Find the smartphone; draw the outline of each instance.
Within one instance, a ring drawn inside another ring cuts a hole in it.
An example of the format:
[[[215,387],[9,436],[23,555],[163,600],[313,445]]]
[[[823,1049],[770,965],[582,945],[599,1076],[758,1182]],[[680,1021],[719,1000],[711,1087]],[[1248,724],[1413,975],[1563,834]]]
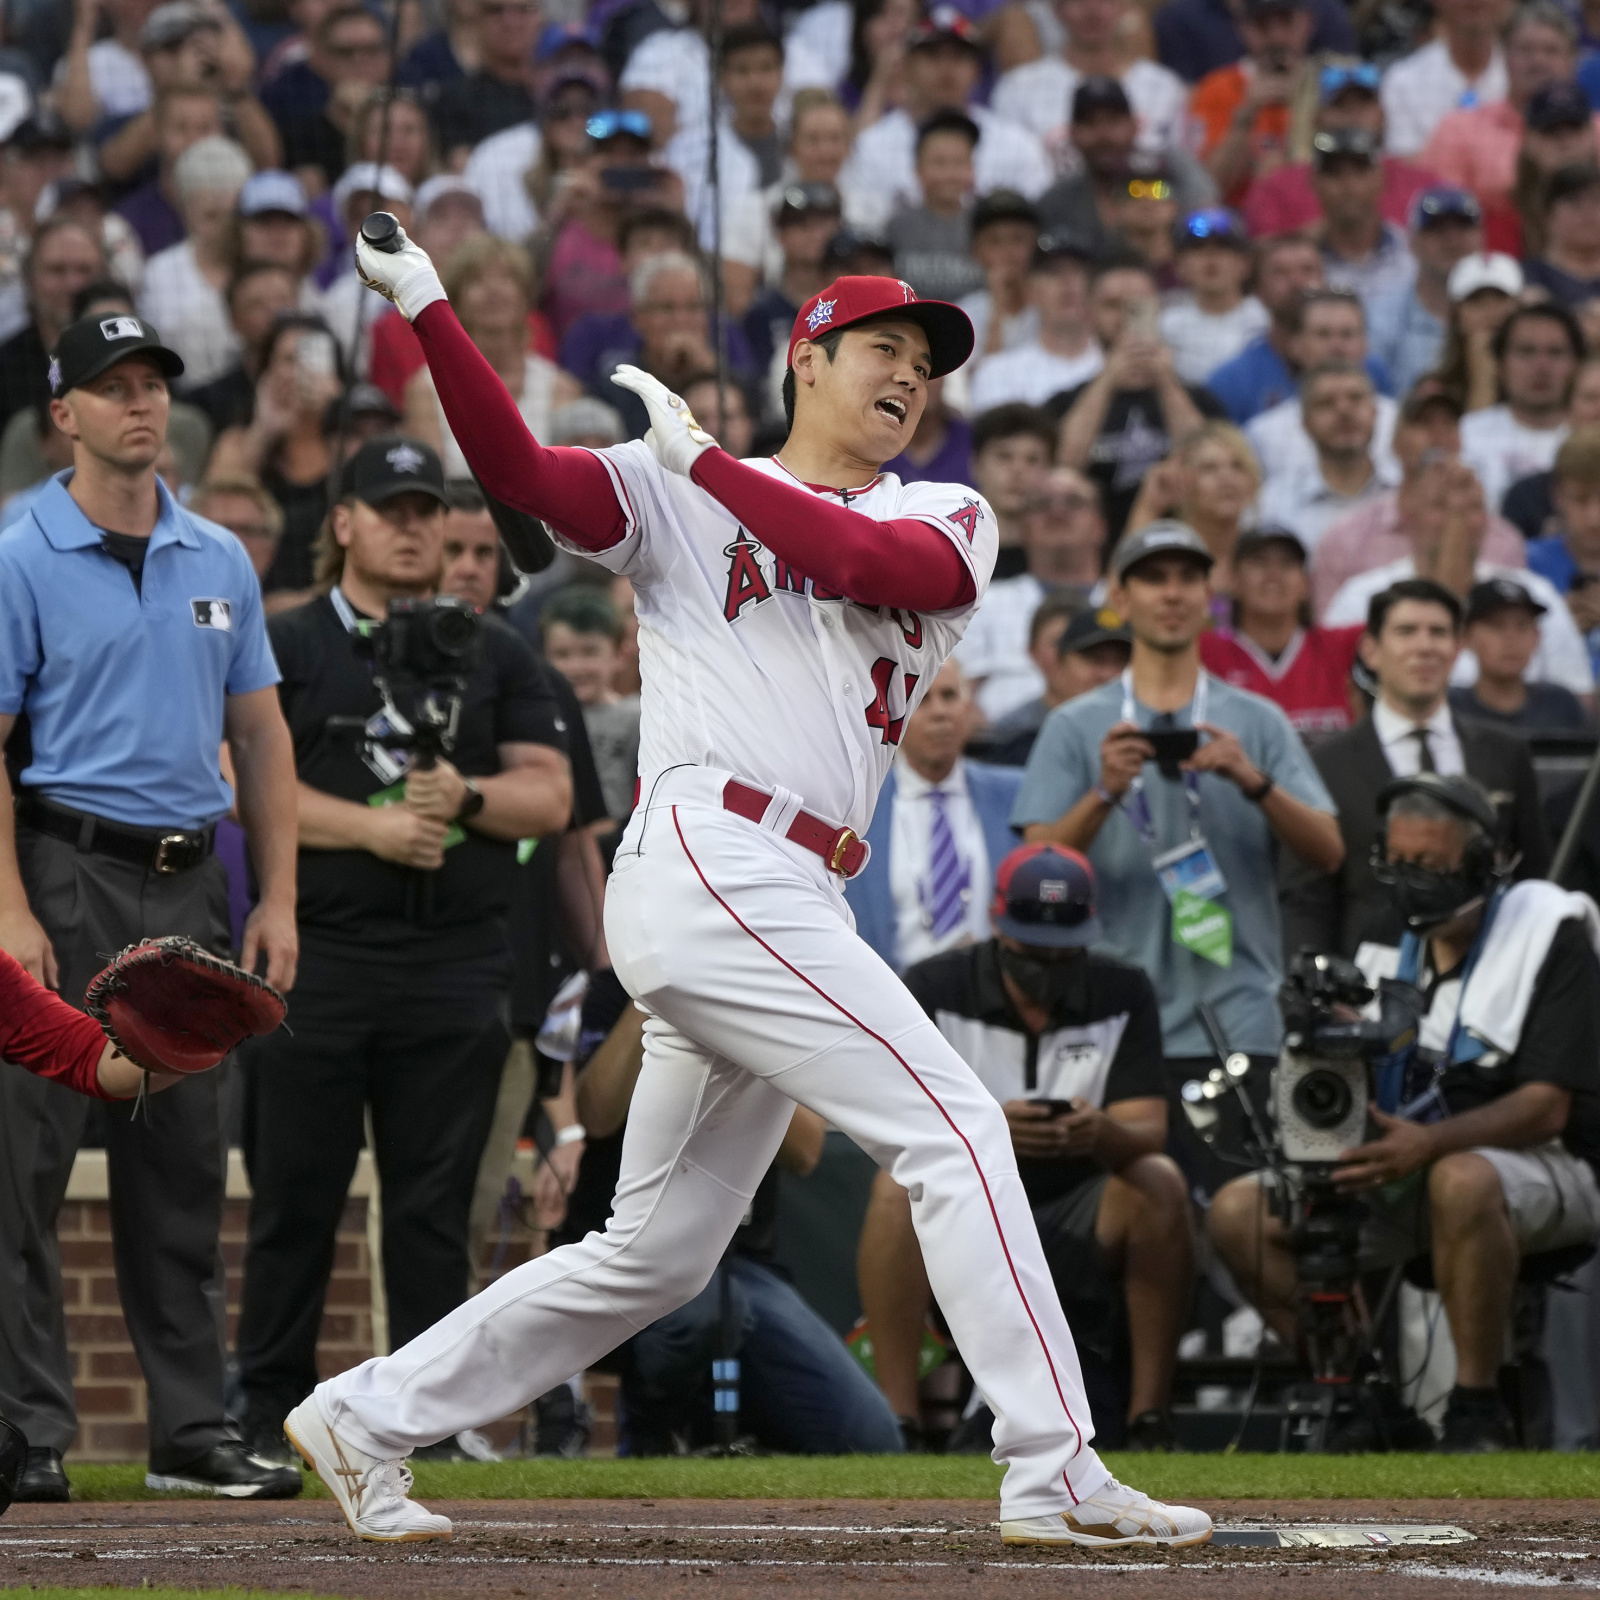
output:
[[[1157,300],[1152,297],[1136,301],[1129,305],[1126,317],[1126,327],[1128,336],[1142,340],[1154,340],[1159,337],[1159,326],[1160,306]]]
[[[294,358],[298,371],[305,377],[324,377],[333,375],[337,368],[335,347],[332,334],[313,330],[303,335],[296,348]]]
[[[649,165],[632,165],[605,168],[601,172],[601,181],[604,188],[623,193],[635,193],[654,188],[661,180],[661,170]]]
[[[1194,755],[1198,747],[1199,735],[1197,729],[1144,730],[1140,735],[1155,749],[1153,759],[1165,768],[1176,766]]]
[[[1070,1100],[1048,1099],[1042,1102],[1050,1111],[1052,1118],[1073,1114],[1077,1108]]]

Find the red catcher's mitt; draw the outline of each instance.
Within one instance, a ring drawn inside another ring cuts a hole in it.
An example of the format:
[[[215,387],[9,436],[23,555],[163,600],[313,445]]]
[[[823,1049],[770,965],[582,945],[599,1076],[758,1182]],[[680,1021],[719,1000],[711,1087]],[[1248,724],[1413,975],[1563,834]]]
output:
[[[282,1022],[287,1010],[284,997],[264,980],[210,953],[187,938],[173,936],[143,942],[123,950],[87,985],[84,1008],[122,1053],[147,1071],[186,1074],[209,1070],[244,1039],[273,1032]]]

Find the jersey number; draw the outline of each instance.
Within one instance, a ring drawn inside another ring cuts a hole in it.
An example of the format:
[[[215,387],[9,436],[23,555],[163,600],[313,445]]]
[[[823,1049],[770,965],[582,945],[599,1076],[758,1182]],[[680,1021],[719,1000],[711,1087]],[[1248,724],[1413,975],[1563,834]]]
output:
[[[865,709],[865,718],[868,726],[880,730],[880,743],[896,746],[900,743],[905,719],[904,709],[899,716],[892,716],[889,701],[889,693],[897,668],[897,663],[889,658],[878,658],[870,671],[876,693],[874,699]],[[903,706],[908,706],[919,674],[905,672]]]

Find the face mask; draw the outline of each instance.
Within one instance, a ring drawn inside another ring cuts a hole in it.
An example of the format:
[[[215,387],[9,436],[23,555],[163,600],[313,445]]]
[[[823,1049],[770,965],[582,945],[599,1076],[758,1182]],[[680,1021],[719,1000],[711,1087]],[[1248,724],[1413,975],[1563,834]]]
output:
[[[1393,904],[1411,932],[1423,933],[1449,922],[1483,894],[1482,886],[1463,872],[1441,872],[1408,864],[1390,867],[1384,876],[1385,886]]]
[[[1002,972],[1011,979],[1027,999],[1051,1015],[1063,1008],[1071,992],[1075,970],[1074,951],[1065,959],[1042,957],[1002,947],[998,950]]]

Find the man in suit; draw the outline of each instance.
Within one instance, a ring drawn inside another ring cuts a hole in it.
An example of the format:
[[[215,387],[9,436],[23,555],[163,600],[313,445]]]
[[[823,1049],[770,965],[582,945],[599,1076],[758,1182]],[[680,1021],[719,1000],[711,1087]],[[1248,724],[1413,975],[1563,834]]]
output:
[[[898,759],[885,782],[866,840],[872,849],[866,868],[846,884],[845,893],[861,937],[898,972],[943,951],[989,937],[988,910],[995,869],[1017,840],[1007,820],[1021,782],[1021,769],[990,767],[962,760],[961,752],[976,723],[972,691],[959,663],[952,658],[941,669],[915,713],[905,723]]]
[[[1364,941],[1395,945],[1402,930],[1391,899],[1373,876],[1370,860],[1377,824],[1377,795],[1392,779],[1425,771],[1473,776],[1491,793],[1502,816],[1508,853],[1519,854],[1518,877],[1544,877],[1551,855],[1531,761],[1525,744],[1513,735],[1454,717],[1447,700],[1450,673],[1460,646],[1462,611],[1456,595],[1433,580],[1412,578],[1398,582],[1371,600],[1360,654],[1380,686],[1373,712],[1356,726],[1316,746],[1312,756],[1336,804],[1345,849],[1342,867],[1333,875],[1319,873],[1288,853],[1284,855],[1282,906],[1286,955],[1303,948],[1352,956]]]

